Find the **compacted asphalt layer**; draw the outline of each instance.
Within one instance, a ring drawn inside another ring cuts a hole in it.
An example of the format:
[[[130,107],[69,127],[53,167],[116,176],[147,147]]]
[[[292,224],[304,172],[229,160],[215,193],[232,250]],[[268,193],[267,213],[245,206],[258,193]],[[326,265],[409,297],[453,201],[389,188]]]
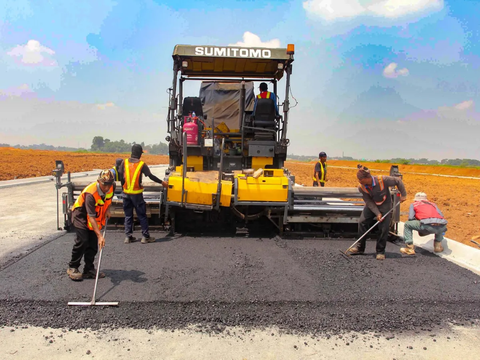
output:
[[[75,234],[67,233],[16,259],[0,270],[0,323],[6,326],[20,326],[24,324],[43,327],[75,329],[92,328],[182,329],[194,325],[204,331],[218,333],[230,327],[261,328],[276,326],[282,331],[327,336],[355,331],[379,333],[385,335],[423,331],[432,332],[451,325],[478,326],[480,318],[480,278],[471,272],[419,248],[415,257],[402,257],[396,244],[388,243],[385,262],[375,260],[374,241],[367,242],[367,253],[346,259],[340,252],[349,247],[355,239],[305,240],[283,239],[275,235],[223,237],[184,235],[169,236],[163,232],[152,232],[157,241],[149,244],[134,243],[124,244],[122,231],[107,231],[101,267],[106,276],[98,282],[97,301],[119,301],[119,307],[92,306],[88,307],[66,306],[69,301],[91,301],[95,280],[72,282],[66,272]]]

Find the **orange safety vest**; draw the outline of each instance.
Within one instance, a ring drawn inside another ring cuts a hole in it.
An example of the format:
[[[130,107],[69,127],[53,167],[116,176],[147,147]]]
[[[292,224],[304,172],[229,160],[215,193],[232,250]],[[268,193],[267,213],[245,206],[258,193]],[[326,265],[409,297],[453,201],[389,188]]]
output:
[[[267,91],[263,91],[265,92],[262,92],[258,95],[257,96],[258,99],[263,99],[261,98],[266,99],[264,98],[269,99],[271,96],[271,92]]]
[[[376,178],[380,187],[380,191],[382,192],[383,191],[385,187],[384,185],[383,176],[379,176],[381,177],[373,177]],[[376,201],[374,200],[376,204],[378,206],[384,203],[387,198],[387,193],[385,193],[381,201]],[[372,193],[362,184],[360,185],[363,191],[370,194],[372,197],[373,199]]]
[[[124,164],[125,172],[124,176],[125,180],[123,187],[123,192],[127,194],[141,194],[144,190],[143,186],[141,186],[139,181],[140,179],[141,171],[145,162],[141,161],[137,163],[131,163],[125,158]]]
[[[97,182],[95,181],[86,187],[80,194],[72,207],[72,212],[77,208],[82,207],[85,202],[85,198],[87,193],[92,194],[95,200],[95,206],[96,216],[95,220],[100,231],[105,225],[105,216],[108,209],[112,201],[114,193],[114,187],[112,186],[107,194],[105,194],[105,200],[100,196],[97,189]],[[91,219],[87,212],[87,225],[90,230],[93,230],[91,223]]]

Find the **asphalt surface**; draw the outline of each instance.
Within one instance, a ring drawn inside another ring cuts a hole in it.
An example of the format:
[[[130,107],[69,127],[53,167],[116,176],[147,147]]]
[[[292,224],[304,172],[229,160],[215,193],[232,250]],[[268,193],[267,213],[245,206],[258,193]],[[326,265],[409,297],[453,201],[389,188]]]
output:
[[[68,307],[68,301],[90,301],[95,281],[72,282],[67,276],[66,271],[75,235],[68,233],[43,245],[0,270],[0,323],[9,326],[29,325],[71,329],[92,328],[180,329],[195,325],[204,331],[218,333],[231,326],[262,328],[276,326],[287,333],[305,333],[327,336],[349,332],[377,332],[383,335],[423,331],[435,331],[450,325],[475,326],[480,325],[480,277],[418,247],[416,257],[401,257],[398,245],[388,243],[385,261],[375,261],[374,242],[367,242],[367,254],[346,259],[339,252],[351,246],[352,240],[284,240],[278,237],[216,237],[176,235],[170,238],[164,233],[152,233],[158,240],[153,244],[124,244],[122,232],[109,230],[101,266],[107,277],[98,281],[97,301],[119,301],[119,307]]]

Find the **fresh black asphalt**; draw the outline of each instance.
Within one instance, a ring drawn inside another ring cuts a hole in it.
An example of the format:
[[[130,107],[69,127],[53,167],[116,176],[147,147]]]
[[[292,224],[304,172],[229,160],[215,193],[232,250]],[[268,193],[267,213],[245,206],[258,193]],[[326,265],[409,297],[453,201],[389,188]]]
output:
[[[260,237],[217,237],[176,235],[170,238],[164,232],[152,233],[158,240],[152,244],[123,243],[124,235],[118,231],[108,231],[101,267],[107,276],[98,282],[97,301],[119,301],[119,307],[75,307],[66,305],[70,301],[91,301],[95,280],[73,282],[67,277],[66,271],[75,234],[69,233],[49,242],[0,271],[0,323],[6,326],[39,326],[68,329],[114,327],[181,329],[194,324],[207,331],[221,331],[228,326],[259,327],[277,326],[284,331],[318,334],[338,334],[350,331],[371,331],[383,334],[414,331],[434,331],[449,324],[469,325],[480,324],[480,277],[471,272],[419,248],[415,257],[401,257],[398,245],[387,243],[386,261],[376,261],[374,252],[375,242],[367,242],[367,254],[346,259],[339,253],[352,245],[353,239],[311,240],[285,240],[274,236]]]

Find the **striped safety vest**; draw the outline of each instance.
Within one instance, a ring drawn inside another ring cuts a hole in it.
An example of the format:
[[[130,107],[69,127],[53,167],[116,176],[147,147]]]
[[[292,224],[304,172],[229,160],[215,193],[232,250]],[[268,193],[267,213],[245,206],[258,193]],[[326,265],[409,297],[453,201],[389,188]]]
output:
[[[325,171],[326,163],[324,167],[321,162],[322,161],[318,161],[318,162],[320,165],[321,170],[321,174],[320,179],[317,179],[314,175],[313,180],[315,181],[319,181],[321,183],[325,183]],[[316,171],[315,174],[316,176]]]
[[[380,201],[375,201],[377,200],[373,199],[373,193],[369,190],[363,185],[361,184],[360,186],[364,192],[369,193],[372,198],[376,204],[376,205],[380,205],[384,203],[387,198],[387,191],[385,191],[385,193]],[[383,176],[379,176],[381,177],[373,177],[373,179],[377,179],[377,182],[380,187],[380,192],[384,192],[385,187],[384,185]]]
[[[96,216],[95,220],[100,231],[105,225],[106,219],[106,213],[112,201],[114,193],[114,188],[115,187],[111,186],[109,192],[106,194],[104,200],[99,194],[97,188],[97,180],[86,187],[80,194],[72,207],[72,212],[77,208],[84,206],[86,195],[88,193],[94,196],[95,202],[95,206]],[[87,212],[87,225],[90,230],[93,230],[91,223],[92,220]]]
[[[258,99],[270,99],[271,95],[271,92],[267,91],[263,91],[265,92],[262,92],[258,95],[257,96]]]
[[[124,176],[125,181],[123,187],[123,192],[127,194],[139,194],[144,191],[143,186],[140,185],[140,179],[141,171],[145,162],[141,161],[137,163],[131,163],[125,158],[124,165],[125,171]]]

